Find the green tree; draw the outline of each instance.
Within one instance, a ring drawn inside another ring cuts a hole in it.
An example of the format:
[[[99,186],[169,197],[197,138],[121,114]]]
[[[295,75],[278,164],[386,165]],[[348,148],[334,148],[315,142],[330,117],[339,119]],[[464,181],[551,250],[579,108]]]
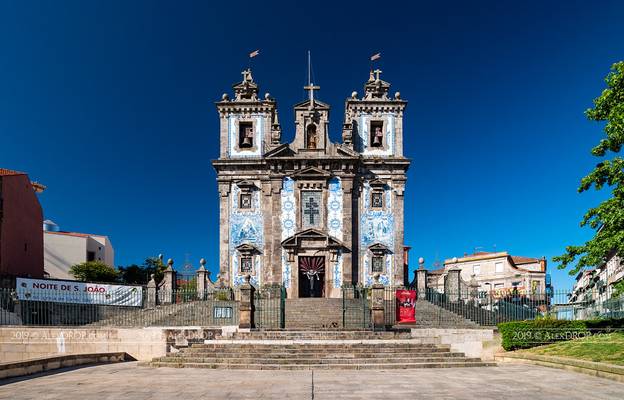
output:
[[[99,261],[89,261],[79,264],[73,265],[69,271],[75,278],[81,281],[98,282],[117,282],[119,274],[115,268],[107,265]]]
[[[134,264],[126,267],[122,266],[118,267],[121,282],[129,284],[145,284],[149,281],[150,273],[145,267]]]
[[[595,190],[600,190],[606,186],[612,190],[612,196],[596,207],[588,210],[581,222],[581,227],[588,226],[596,231],[594,237],[583,245],[566,247],[566,253],[552,259],[556,262],[560,262],[559,269],[564,269],[571,266],[570,275],[577,274],[583,267],[599,265],[604,262],[610,252],[614,250],[620,255],[624,255],[624,159],[617,155],[610,160],[605,157],[619,153],[624,143],[624,62],[618,62],[612,66],[611,71],[605,79],[607,86],[599,97],[594,100],[594,107],[587,110],[586,115],[589,120],[605,123],[604,130],[606,136],[592,150],[592,155],[602,158],[591,173],[582,179],[578,192],[588,191],[593,186]]]
[[[155,276],[155,281],[158,283],[163,279],[164,275],[164,271],[167,267],[163,262],[163,260],[159,257],[148,257],[144,262],[143,267],[147,273],[148,278],[152,274],[156,275]]]

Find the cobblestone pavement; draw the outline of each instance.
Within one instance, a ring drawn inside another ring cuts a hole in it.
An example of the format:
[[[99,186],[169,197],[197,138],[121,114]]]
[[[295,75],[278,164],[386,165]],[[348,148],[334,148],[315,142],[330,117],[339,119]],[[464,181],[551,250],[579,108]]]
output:
[[[135,362],[81,368],[16,380],[0,381],[0,399],[20,400],[25,399],[98,399],[149,400],[250,399],[312,399],[312,371],[260,371],[150,368],[137,366]],[[497,367],[433,369],[382,371],[314,371],[314,399],[435,399],[566,399],[624,399],[624,384],[572,372],[529,365],[505,364]]]

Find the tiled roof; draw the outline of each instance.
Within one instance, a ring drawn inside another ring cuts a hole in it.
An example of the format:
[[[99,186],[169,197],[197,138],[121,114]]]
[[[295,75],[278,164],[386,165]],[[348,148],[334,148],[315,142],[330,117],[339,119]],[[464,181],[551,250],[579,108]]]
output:
[[[61,235],[79,237],[86,237],[84,238],[93,237],[105,237],[104,235],[90,234],[81,233],[73,232],[53,231],[45,231],[45,233]]]
[[[26,175],[24,172],[16,171],[3,168],[0,168],[0,176],[7,176],[22,175]]]
[[[520,256],[511,256],[512,259],[515,264],[535,263],[541,261],[537,258],[526,257]]]

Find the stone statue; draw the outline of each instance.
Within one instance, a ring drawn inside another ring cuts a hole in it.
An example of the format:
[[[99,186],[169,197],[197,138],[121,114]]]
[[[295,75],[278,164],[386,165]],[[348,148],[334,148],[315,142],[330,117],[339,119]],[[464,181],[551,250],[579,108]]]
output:
[[[316,128],[314,125],[310,125],[308,128],[307,140],[306,147],[308,149],[316,149],[317,147],[317,141],[318,143],[317,136]]]

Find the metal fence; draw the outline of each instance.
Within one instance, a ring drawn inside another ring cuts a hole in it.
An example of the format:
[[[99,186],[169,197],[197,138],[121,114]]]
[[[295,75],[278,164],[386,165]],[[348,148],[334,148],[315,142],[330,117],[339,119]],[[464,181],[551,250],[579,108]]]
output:
[[[353,286],[344,286],[342,289],[342,329],[372,329],[370,301],[370,289],[365,287]]]
[[[614,297],[613,293],[604,291],[596,295],[581,296],[581,300],[575,299],[572,292],[567,290],[549,291],[529,291],[517,290],[479,291],[471,293],[467,291],[449,292],[444,293],[434,289],[427,289],[424,298],[416,301],[416,325],[423,327],[442,327],[479,325],[484,326],[492,326],[498,323],[547,317],[561,319],[624,318],[624,297]],[[393,325],[397,323],[395,292],[400,289],[415,290],[409,287],[385,288],[385,299],[384,304],[386,325]]]
[[[276,285],[277,286],[268,286],[254,291],[254,315],[255,327],[258,329],[285,329],[285,304],[286,292],[284,287]]]
[[[0,325],[63,326],[126,326],[130,327],[163,326],[212,326],[237,325],[239,320],[239,303],[233,299],[233,292],[229,289],[210,290],[200,294],[195,290],[160,291],[158,295],[160,300],[158,305],[148,306],[147,289],[128,294],[127,304],[137,304],[137,306],[127,306],[110,304],[110,298],[105,294],[96,293],[82,294],[69,294],[57,291],[39,292],[37,300],[29,300],[29,292],[22,292],[18,289],[0,289]]]

